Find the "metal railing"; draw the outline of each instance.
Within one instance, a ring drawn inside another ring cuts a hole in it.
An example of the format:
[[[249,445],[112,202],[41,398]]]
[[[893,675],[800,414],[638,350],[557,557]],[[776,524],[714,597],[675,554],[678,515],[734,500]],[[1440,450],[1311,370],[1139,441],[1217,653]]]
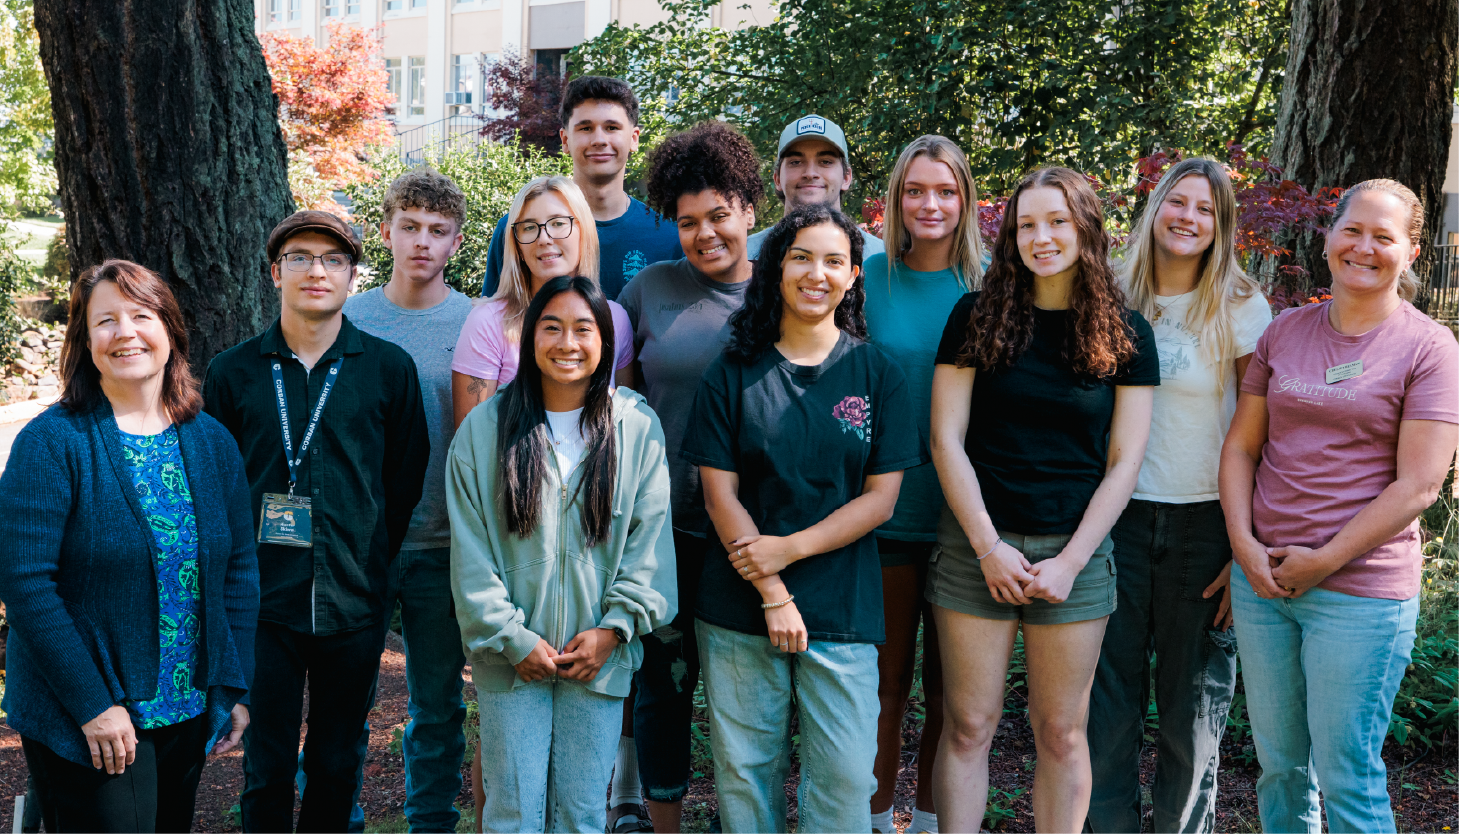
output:
[[[483,140],[482,131],[486,123],[476,113],[454,115],[435,122],[399,131],[396,136],[397,149],[403,161],[409,165],[421,164],[428,157],[454,148],[475,146]]]
[[[1459,243],[1434,246],[1428,274],[1423,282],[1416,299],[1416,306],[1439,322],[1453,326],[1459,322]]]

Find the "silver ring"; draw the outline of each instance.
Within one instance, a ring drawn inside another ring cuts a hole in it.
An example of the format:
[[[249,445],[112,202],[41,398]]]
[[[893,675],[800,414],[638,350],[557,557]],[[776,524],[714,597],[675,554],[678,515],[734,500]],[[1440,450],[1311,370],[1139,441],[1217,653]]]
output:
[[[743,566],[739,569],[742,575],[747,575],[749,571],[748,566]]]

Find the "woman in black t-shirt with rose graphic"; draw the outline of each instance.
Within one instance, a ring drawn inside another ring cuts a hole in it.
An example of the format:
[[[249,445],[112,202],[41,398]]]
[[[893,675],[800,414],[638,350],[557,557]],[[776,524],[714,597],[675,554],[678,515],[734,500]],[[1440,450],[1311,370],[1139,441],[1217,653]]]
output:
[[[1061,167],[1026,174],[1009,200],[981,293],[969,293],[954,307],[937,353],[932,392],[932,449],[946,501],[926,592],[934,608],[944,666],[945,720],[934,777],[934,796],[941,826],[948,831],[978,831],[986,805],[988,752],[1002,713],[1006,669],[1021,623],[1028,673],[1029,714],[1039,755],[1034,784],[1034,818],[1039,831],[1079,831],[1088,808],[1092,780],[1085,728],[1090,692],[1105,626],[1116,599],[1110,530],[1133,494],[1147,441],[1159,366],[1151,328],[1138,313],[1126,309],[1108,262],[1109,243],[1098,198],[1082,174]]]
[[[707,511],[714,527],[696,606],[696,630],[708,703],[720,815],[724,832],[785,831],[789,721],[793,709],[799,717],[801,765],[799,829],[814,831],[869,831],[878,711],[876,645],[884,641],[880,560],[872,531],[892,516],[904,470],[930,460],[900,368],[865,339],[859,229],[839,211],[819,205],[793,211],[774,227],[761,250],[743,308],[731,318],[731,344],[703,375],[681,454],[700,468]]]

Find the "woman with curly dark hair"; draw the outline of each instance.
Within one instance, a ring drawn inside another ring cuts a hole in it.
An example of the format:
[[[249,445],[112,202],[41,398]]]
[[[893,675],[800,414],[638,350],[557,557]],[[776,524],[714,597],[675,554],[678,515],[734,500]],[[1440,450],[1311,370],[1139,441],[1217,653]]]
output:
[[[904,376],[893,360],[864,340],[861,234],[854,224],[837,210],[818,204],[796,210],[777,223],[765,241],[742,309],[731,318],[730,346],[704,371],[681,454],[699,467],[706,509],[713,526],[696,605],[696,634],[703,663],[720,815],[725,832],[785,831],[789,726],[793,710],[799,719],[801,766],[798,828],[809,831],[869,831],[878,711],[876,645],[884,641],[880,562],[873,530],[892,516],[904,470],[930,460]]]
[[[697,469],[679,456],[693,399],[704,369],[719,355],[729,338],[729,316],[741,307],[753,265],[747,256],[746,239],[755,222],[755,207],[764,193],[754,148],[743,135],[721,122],[706,122],[667,138],[650,157],[646,186],[651,206],[675,224],[686,258],[649,265],[629,282],[617,299],[628,314],[639,359],[640,389],[663,422],[669,459],[679,598],[687,601],[668,631],[644,637],[645,659],[635,679],[637,694],[631,705],[633,737],[623,739],[617,774],[627,776],[633,765],[628,759],[633,753],[655,831],[680,831],[682,803],[690,778],[690,747],[693,695],[700,670],[692,607],[702,570],[708,521],[700,493]],[[615,775],[609,815],[615,831],[644,830],[631,826],[640,802]]]
[[[1083,175],[1065,168],[1044,168],[1024,176],[1009,200],[981,292],[969,293],[953,308],[937,353],[932,392],[932,451],[948,508],[942,517],[927,590],[941,640],[945,720],[934,777],[934,796],[942,827],[952,831],[977,831],[986,808],[988,751],[1002,713],[1006,669],[1021,622],[1028,669],[1029,713],[1037,748],[1033,809],[1039,831],[1079,831],[1088,809],[1092,781],[1085,725],[1091,688],[1105,626],[1116,600],[1110,531],[1134,491],[1149,430],[1159,366],[1151,328],[1141,314],[1127,309],[1108,261],[1109,243],[1098,198]]]

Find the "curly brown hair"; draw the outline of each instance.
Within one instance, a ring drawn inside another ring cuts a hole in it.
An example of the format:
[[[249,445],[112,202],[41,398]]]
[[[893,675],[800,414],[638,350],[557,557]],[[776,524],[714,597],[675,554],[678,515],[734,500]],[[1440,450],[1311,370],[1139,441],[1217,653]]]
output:
[[[1134,354],[1133,332],[1128,322],[1125,303],[1109,261],[1110,244],[1099,199],[1085,176],[1068,168],[1051,167],[1034,170],[1023,177],[1009,199],[992,252],[992,262],[983,280],[983,288],[969,318],[966,341],[958,356],[958,366],[989,370],[999,365],[1010,366],[1032,341],[1034,326],[1034,275],[1023,261],[1018,249],[1017,224],[1019,198],[1025,191],[1035,188],[1056,188],[1062,192],[1073,218],[1080,248],[1078,266],[1070,296],[1071,325],[1064,337],[1062,356],[1076,372],[1101,377],[1112,375],[1120,364],[1127,362]]]
[[[665,139],[652,153],[648,162],[646,189],[647,204],[670,221],[678,216],[677,203],[681,196],[711,190],[745,208],[754,209],[764,197],[765,189],[760,173],[760,165],[752,144],[744,135],[723,122],[707,121]]]
[[[412,208],[437,213],[455,220],[459,230],[465,226],[467,208],[465,195],[453,180],[428,165],[421,165],[399,176],[392,182],[382,201],[384,221],[389,224],[397,210]]]

